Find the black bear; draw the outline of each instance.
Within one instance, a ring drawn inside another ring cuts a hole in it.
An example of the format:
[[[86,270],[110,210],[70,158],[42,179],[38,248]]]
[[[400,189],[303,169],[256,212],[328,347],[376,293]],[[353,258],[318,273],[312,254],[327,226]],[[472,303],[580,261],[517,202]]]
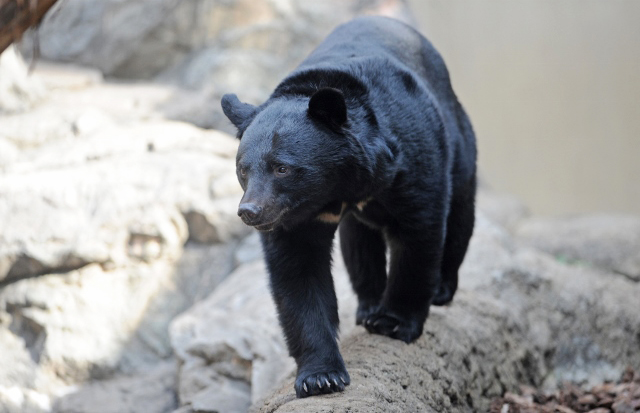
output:
[[[233,93],[222,97],[223,112],[238,129],[237,175],[244,192],[237,212],[244,222],[260,231],[273,296],[289,351],[299,366],[294,388],[298,397],[341,391],[351,382],[337,344],[339,318],[331,271],[331,254],[335,231],[339,228],[342,253],[358,300],[357,322],[373,333],[409,342],[421,336],[430,305],[442,305],[451,301],[458,285],[458,273],[473,230],[476,181],[476,142],[469,120],[451,88],[448,72],[440,55],[421,34],[399,21],[382,17],[362,17],[338,27],[301,65],[279,84],[267,101],[259,106],[241,103]],[[387,249],[390,257],[387,275]]]

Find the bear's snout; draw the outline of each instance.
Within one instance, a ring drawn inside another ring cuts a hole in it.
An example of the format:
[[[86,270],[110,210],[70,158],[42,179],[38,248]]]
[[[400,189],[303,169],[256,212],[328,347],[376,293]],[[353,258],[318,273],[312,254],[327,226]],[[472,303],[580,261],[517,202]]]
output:
[[[261,217],[263,209],[262,207],[254,203],[249,202],[247,203],[240,203],[238,210],[238,214],[241,218],[244,223],[248,225],[255,225],[260,222]]]

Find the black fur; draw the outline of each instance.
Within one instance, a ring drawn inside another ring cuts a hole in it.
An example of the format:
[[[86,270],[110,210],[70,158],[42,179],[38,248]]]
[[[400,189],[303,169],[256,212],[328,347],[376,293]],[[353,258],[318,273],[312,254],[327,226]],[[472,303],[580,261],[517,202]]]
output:
[[[237,127],[240,144],[237,159],[238,178],[245,192],[238,211],[244,222],[260,230],[274,298],[290,352],[299,367],[294,389],[299,397],[343,390],[350,380],[338,348],[338,311],[331,273],[331,250],[335,232],[339,225],[343,256],[359,301],[356,320],[370,332],[410,342],[421,336],[430,304],[442,305],[451,301],[457,288],[458,274],[473,229],[476,161],[475,137],[467,117],[452,90],[444,62],[428,41],[412,28],[386,17],[365,17],[338,27],[297,69],[278,86],[270,98],[257,108],[240,102],[234,95],[224,95],[222,105],[225,113]],[[385,252],[389,249],[388,275]]]

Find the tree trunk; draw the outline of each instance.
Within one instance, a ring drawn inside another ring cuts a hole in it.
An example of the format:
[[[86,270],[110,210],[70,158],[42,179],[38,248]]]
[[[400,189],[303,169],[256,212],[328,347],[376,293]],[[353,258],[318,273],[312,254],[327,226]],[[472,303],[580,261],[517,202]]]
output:
[[[57,0],[0,0],[0,54],[13,42],[19,40],[24,32],[29,28],[40,23],[47,11],[55,4]]]

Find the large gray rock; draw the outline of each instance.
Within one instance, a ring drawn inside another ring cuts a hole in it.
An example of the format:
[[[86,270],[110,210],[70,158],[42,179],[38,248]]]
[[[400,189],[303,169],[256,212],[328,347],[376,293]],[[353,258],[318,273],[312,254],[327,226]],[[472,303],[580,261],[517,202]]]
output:
[[[359,327],[342,339],[341,347],[352,381],[344,393],[296,400],[292,374],[277,391],[252,407],[251,412],[288,412],[311,411],[344,412],[356,411],[379,412],[436,411],[459,412],[487,411],[492,398],[516,389],[520,383],[538,386],[552,386],[564,380],[587,383],[616,380],[627,365],[640,366],[640,324],[638,320],[640,285],[613,274],[565,265],[544,254],[514,245],[504,230],[497,230],[481,215],[461,276],[461,289],[450,306],[432,308],[423,337],[411,344],[369,334]],[[482,254],[473,250],[480,247],[489,257],[479,260]],[[501,256],[499,265],[491,261],[492,256]]]
[[[156,105],[170,96],[172,88],[143,84],[131,85],[103,83],[100,73],[76,67],[68,69],[49,64],[40,66],[36,72],[47,91],[46,96],[28,111],[0,114],[0,213],[3,217],[0,232],[0,412],[75,411],[106,411],[94,400],[109,400],[113,411],[165,412],[175,408],[175,371],[153,369],[172,357],[167,328],[172,318],[206,296],[235,266],[233,247],[249,231],[235,215],[241,191],[236,179],[234,160],[237,141],[229,135],[163,119]]]
[[[110,125],[82,139],[56,141],[25,153],[20,159],[6,166],[0,178],[0,213],[7,218],[0,225],[0,280],[9,280],[56,271],[71,270],[90,263],[119,266],[132,260],[147,261],[163,257],[178,258],[191,229],[191,237],[202,242],[221,242],[246,233],[246,229],[236,218],[236,210],[241,191],[234,175],[235,140],[218,132],[206,132],[185,124],[165,121],[148,121],[121,127]]]
[[[235,210],[239,197],[237,192],[228,194],[229,199],[208,200],[207,194],[212,192],[218,176],[233,170],[233,161],[207,157],[204,153],[145,153],[146,148],[141,148],[139,153],[132,152],[107,161],[26,172],[18,171],[0,177],[0,213],[12,219],[3,221],[1,229],[4,238],[0,241],[0,279],[14,279],[56,271],[70,270],[94,262],[106,265],[120,265],[131,260],[149,261],[163,256],[177,259],[188,236],[186,219],[198,219],[197,224],[210,227],[210,236],[198,237],[200,241],[219,242],[244,233],[244,228],[235,222]],[[133,136],[153,136],[155,146],[163,145],[159,129],[145,127],[135,132],[142,134],[119,136],[125,141]],[[171,132],[171,125],[158,125],[164,132]],[[80,152],[79,156],[100,156]],[[61,153],[56,162],[68,153]]]
[[[409,12],[404,0],[348,1],[333,0],[320,2],[288,0],[234,0],[228,1],[194,0],[185,1],[169,0],[128,0],[108,0],[97,3],[87,0],[67,0],[39,27],[41,56],[53,60],[77,63],[97,68],[106,75],[129,78],[159,78],[179,85],[185,89],[164,105],[164,110],[171,118],[188,121],[201,126],[230,128],[219,107],[219,100],[223,93],[234,92],[253,103],[264,100],[279,81],[298,63],[337,25],[360,14],[383,14],[410,21]],[[27,55],[32,48],[33,35],[26,34],[22,49]]]
[[[77,391],[59,398],[54,405],[53,411],[63,413],[168,413],[175,409],[177,400],[175,396],[176,380],[177,379],[175,361],[169,361],[160,364],[151,371],[133,376],[118,377],[110,380],[90,383]]]
[[[516,234],[519,239],[534,247],[554,255],[559,260],[571,263],[587,263],[625,276],[636,281],[640,281],[640,217],[628,215],[614,214],[600,214],[560,218],[533,218],[523,221],[517,228]]]
[[[165,113],[171,118],[187,121],[203,127],[213,127],[232,132],[233,128],[218,108],[221,96],[226,93],[237,93],[242,100],[255,104],[263,103],[275,87],[337,25],[361,14],[379,14],[397,18],[406,22],[412,22],[405,0],[377,1],[345,1],[335,0],[316,2],[288,0],[282,1],[268,0],[252,1],[250,9],[243,8],[250,3],[245,0],[237,0],[211,7],[199,5],[199,12],[204,14],[211,13],[216,16],[208,20],[205,24],[216,23],[208,28],[208,33],[215,34],[196,47],[178,63],[162,72],[159,78],[175,82],[187,90],[177,93],[174,99],[164,106]]]
[[[489,219],[483,211],[479,211],[474,235],[461,273],[459,294],[451,306],[433,308],[423,337],[411,345],[369,334],[352,324],[355,304],[339,254],[335,258],[334,276],[340,301],[342,350],[352,377],[352,383],[343,394],[296,400],[293,390],[293,364],[286,352],[266,283],[268,277],[261,262],[244,264],[208,299],[173,322],[171,333],[178,356],[183,363],[180,370],[181,413],[196,411],[215,411],[221,406],[233,406],[232,411],[245,411],[250,399],[253,403],[252,411],[278,412],[315,411],[487,411],[490,400],[521,383],[550,386],[565,380],[590,383],[616,379],[626,365],[639,365],[640,325],[637,319],[640,286],[614,275],[566,265],[545,254],[519,246],[505,228]],[[285,375],[284,385],[272,395],[268,392]],[[247,257],[247,241],[239,256]]]
[[[29,400],[45,400],[60,412],[102,412],[106,411],[164,413],[177,407],[177,371],[166,328],[174,317],[208,294],[234,267],[232,243],[228,245],[188,244],[178,264],[165,260],[107,271],[94,264],[66,274],[53,274],[14,282],[0,290],[0,314],[0,404],[4,403],[16,412],[28,411]],[[105,410],[105,400],[111,410]]]
[[[175,269],[168,262],[156,261],[154,263],[105,271],[95,263],[66,274],[52,274],[11,283],[0,290],[0,316],[4,321],[0,326],[0,362],[3,367],[0,376],[0,411],[14,412],[49,412],[57,394],[77,393],[71,385],[90,379],[110,377],[114,372],[156,364],[164,357],[149,336],[150,322],[146,318],[147,308],[153,305],[156,296],[167,292]],[[130,404],[139,399],[134,390],[129,388],[126,397],[111,398],[110,402],[115,405]],[[162,400],[173,400],[172,385],[166,385],[152,397],[157,404]],[[147,344],[145,352],[131,350],[143,336]],[[90,392],[79,392],[86,398],[95,396],[104,387],[94,386]],[[115,396],[115,390],[107,386],[104,396]],[[143,382],[147,379],[143,376],[128,381]],[[145,411],[160,413],[167,410],[149,409]],[[154,386],[144,385],[148,392],[153,392]],[[73,399],[79,404],[77,394]]]
[[[172,323],[170,331],[173,346],[176,354],[181,361],[179,394],[181,405],[190,405],[199,411],[213,411],[222,403],[227,406],[233,406],[240,411],[247,409],[251,401],[251,392],[262,394],[270,390],[269,386],[279,382],[284,374],[292,368],[292,363],[287,359],[285,345],[279,333],[274,306],[271,301],[263,264],[256,262],[241,267],[223,282],[211,296],[180,316]],[[211,395],[216,395],[215,403],[210,399]],[[209,404],[209,408],[204,408],[203,404]]]
[[[334,26],[356,15],[364,13],[383,13],[409,20],[408,8],[402,0],[365,2],[332,0],[319,3],[288,0],[242,0],[222,1],[200,0],[179,1],[175,0],[131,1],[108,0],[97,3],[87,0],[69,0],[57,7],[39,27],[41,56],[49,59],[77,63],[98,68],[105,74],[123,77],[148,78],[177,63],[188,60],[187,70],[181,73],[184,82],[190,86],[198,86],[212,66],[230,65],[226,54],[222,59],[207,55],[226,50],[251,51],[254,55],[251,59],[256,62],[255,52],[272,59],[280,68],[301,59]],[[23,41],[22,49],[26,53],[31,52],[33,37],[31,32]],[[240,73],[229,72],[231,81],[242,82],[247,78]]]
[[[173,268],[165,262],[157,261],[147,265],[141,265],[105,271],[96,263],[65,274],[54,274],[22,280],[4,287],[0,292],[0,308],[6,312],[11,321],[6,328],[21,340],[38,370],[48,373],[67,383],[73,383],[96,377],[106,377],[117,369],[122,357],[121,351],[129,342],[142,321],[151,299],[170,282]]]

